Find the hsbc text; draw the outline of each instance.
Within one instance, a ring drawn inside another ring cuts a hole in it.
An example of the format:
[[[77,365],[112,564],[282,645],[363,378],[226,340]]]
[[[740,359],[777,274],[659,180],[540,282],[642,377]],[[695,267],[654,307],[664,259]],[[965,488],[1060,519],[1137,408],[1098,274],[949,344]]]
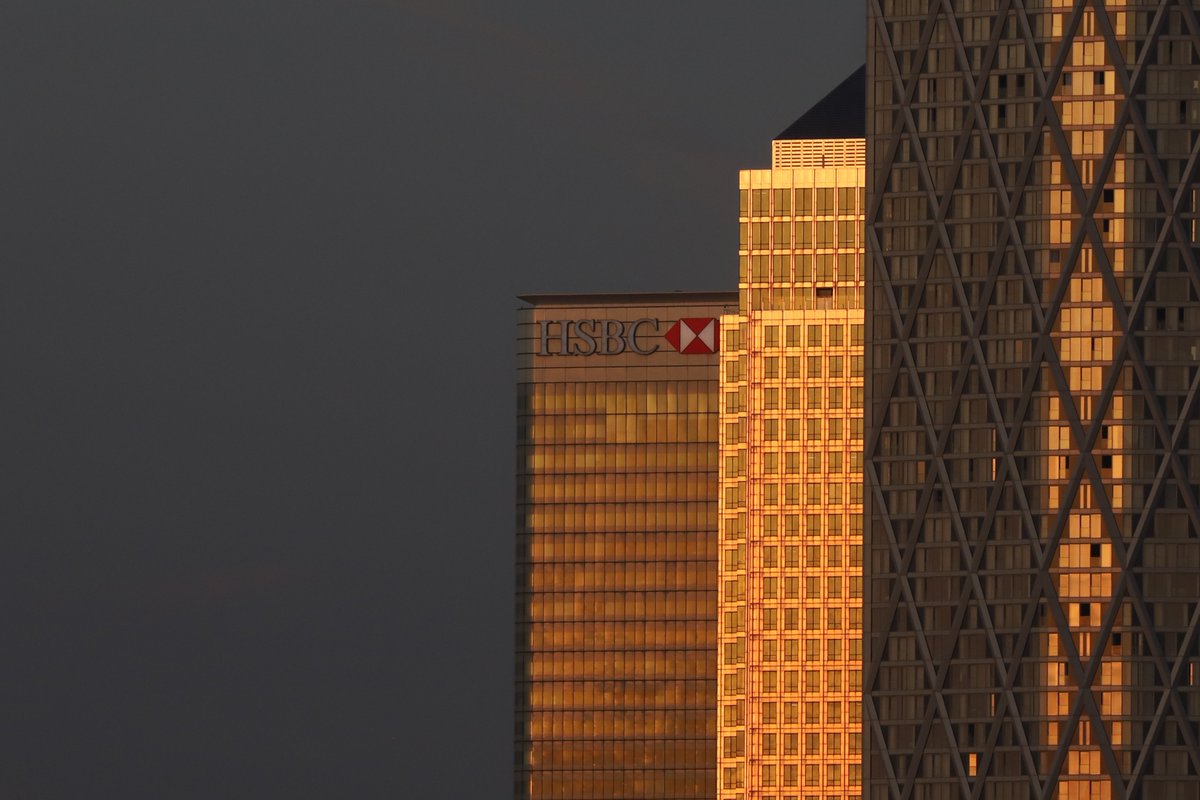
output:
[[[659,323],[657,319],[645,318],[632,321],[609,319],[575,320],[543,320],[539,322],[539,343],[538,356],[561,356],[616,355],[627,352],[648,356],[660,349],[658,344],[646,346],[640,336],[657,334]]]

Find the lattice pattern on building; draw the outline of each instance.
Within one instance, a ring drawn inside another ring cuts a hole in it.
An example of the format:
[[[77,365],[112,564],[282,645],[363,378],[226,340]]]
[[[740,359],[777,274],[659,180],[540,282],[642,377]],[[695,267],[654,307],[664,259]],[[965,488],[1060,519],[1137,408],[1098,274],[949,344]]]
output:
[[[1095,2],[1080,0],[869,0],[867,251],[868,400],[866,449],[867,651],[864,671],[867,795],[872,798],[1179,798],[1200,796],[1200,499],[1200,368],[1200,269],[1196,250],[1197,164],[1200,159],[1200,12],[1189,1]]]

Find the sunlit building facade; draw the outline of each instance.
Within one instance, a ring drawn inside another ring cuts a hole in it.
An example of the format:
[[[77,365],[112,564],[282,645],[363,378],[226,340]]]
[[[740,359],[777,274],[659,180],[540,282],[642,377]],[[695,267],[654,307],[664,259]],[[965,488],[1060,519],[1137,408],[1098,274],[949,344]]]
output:
[[[864,209],[864,74],[860,70],[772,142],[772,168],[741,171],[739,310],[722,318],[721,435],[718,694],[718,800],[844,800],[861,797],[863,287],[862,232]]]
[[[528,296],[518,319],[518,394],[515,795],[518,800],[712,800],[716,795],[716,608],[719,316],[736,308],[736,293]]]
[[[869,0],[868,79],[866,555],[866,793],[869,798],[1200,798],[1200,419],[1200,280],[1196,225],[1200,134],[1200,11],[1194,2]]]

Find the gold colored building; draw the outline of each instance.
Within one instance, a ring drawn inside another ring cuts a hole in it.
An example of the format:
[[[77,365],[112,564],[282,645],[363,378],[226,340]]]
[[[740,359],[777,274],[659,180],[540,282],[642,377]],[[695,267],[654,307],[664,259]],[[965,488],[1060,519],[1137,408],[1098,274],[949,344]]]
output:
[[[740,312],[722,317],[721,434],[718,693],[719,697],[718,800],[844,800],[861,797],[863,330],[862,229],[864,214],[864,73],[860,69],[773,142],[772,168],[740,172]]]
[[[869,0],[868,350],[866,711],[868,796],[1030,800],[1188,799],[1200,797],[1200,465],[1200,269],[1197,228],[1200,187],[1200,9],[1194,0],[1038,0],[1034,2]]]
[[[716,535],[719,317],[737,305],[734,293],[674,293],[633,295],[528,296],[518,324],[518,447],[515,797],[519,800],[712,800],[716,793]]]

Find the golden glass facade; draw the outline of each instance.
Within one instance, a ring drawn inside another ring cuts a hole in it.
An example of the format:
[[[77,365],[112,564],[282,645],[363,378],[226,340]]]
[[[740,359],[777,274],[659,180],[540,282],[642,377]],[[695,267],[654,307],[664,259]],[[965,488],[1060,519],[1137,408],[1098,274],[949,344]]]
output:
[[[716,339],[672,340],[671,330],[677,319],[715,320],[736,305],[734,293],[652,295],[536,296],[518,315],[518,449],[515,797],[521,800],[711,800],[715,796],[717,483],[718,361]]]
[[[718,692],[719,697],[718,800],[844,800],[861,797],[862,459],[863,370],[862,251],[865,173],[864,142],[860,139],[775,141],[772,168],[740,173],[740,312],[723,318],[724,341],[721,375],[721,437]]]
[[[868,430],[866,442],[867,646],[865,693],[870,798],[1200,798],[1200,501],[1200,410],[1196,404],[1200,334],[1200,266],[1197,262],[1197,163],[1200,159],[1200,12],[1195,2],[1137,1],[869,0],[868,123]]]

